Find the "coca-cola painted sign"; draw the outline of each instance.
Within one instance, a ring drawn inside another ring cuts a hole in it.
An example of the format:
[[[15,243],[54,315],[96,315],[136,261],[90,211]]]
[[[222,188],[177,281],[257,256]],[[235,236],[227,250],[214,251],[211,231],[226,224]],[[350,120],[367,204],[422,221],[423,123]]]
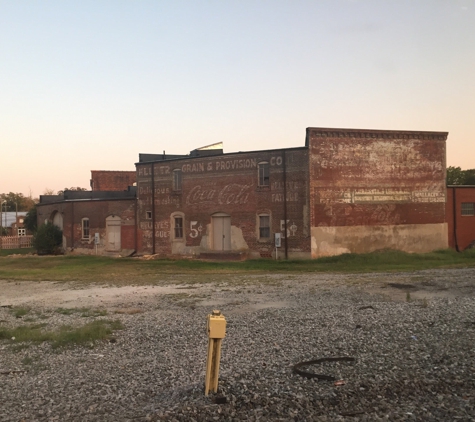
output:
[[[240,204],[247,204],[249,196],[249,191],[252,185],[234,184],[228,184],[219,190],[214,187],[203,187],[202,185],[198,185],[191,189],[186,198],[186,205],[197,205],[209,203],[216,203],[221,205]]]

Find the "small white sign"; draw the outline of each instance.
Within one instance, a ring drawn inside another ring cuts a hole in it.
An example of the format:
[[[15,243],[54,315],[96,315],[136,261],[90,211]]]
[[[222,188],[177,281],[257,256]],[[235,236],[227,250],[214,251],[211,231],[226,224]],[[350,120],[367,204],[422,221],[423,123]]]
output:
[[[95,233],[94,238],[94,244],[97,245],[100,243],[100,235],[99,233]]]

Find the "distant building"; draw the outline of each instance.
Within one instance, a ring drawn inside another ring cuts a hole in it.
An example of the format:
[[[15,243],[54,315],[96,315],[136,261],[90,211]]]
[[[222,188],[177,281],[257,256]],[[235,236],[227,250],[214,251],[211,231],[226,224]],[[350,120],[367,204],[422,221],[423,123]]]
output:
[[[16,217],[16,221],[11,225],[11,232],[13,236],[23,236],[30,235],[30,234],[25,226],[24,220],[27,213],[23,213],[22,211],[21,215],[17,215]]]
[[[475,247],[475,186],[453,185],[447,187],[447,196],[446,211],[448,227],[448,237],[449,245],[460,252],[469,247]]]
[[[92,191],[126,191],[129,186],[135,185],[136,179],[136,171],[116,171],[92,170],[91,175],[90,186]]]
[[[9,212],[1,212],[1,219],[0,226],[4,227],[7,231],[7,235],[12,236],[22,235],[26,235],[26,229],[24,232],[24,226],[23,222],[25,215],[26,217],[27,212],[22,211],[17,212],[13,212],[7,211]]]

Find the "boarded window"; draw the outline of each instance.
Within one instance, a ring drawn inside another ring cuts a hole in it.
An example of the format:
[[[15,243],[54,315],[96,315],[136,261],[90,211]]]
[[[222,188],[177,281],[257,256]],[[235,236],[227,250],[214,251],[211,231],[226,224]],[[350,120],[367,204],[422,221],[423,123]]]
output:
[[[475,214],[475,203],[462,203],[461,206],[461,215],[464,216],[474,216]]]
[[[269,163],[265,162],[261,163],[259,163],[258,168],[258,185],[261,186],[269,186]]]
[[[262,239],[266,239],[270,238],[270,216],[268,215],[263,215],[259,216],[259,238]]]
[[[181,170],[178,169],[173,171],[173,190],[176,191],[181,191],[182,189],[182,174]]]

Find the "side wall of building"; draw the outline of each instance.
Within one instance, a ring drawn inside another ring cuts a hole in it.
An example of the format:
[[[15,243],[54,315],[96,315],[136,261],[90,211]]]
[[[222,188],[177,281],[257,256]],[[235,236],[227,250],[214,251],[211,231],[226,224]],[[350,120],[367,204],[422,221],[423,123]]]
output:
[[[469,211],[475,209],[475,187],[456,186],[447,188],[447,199],[446,210],[448,229],[448,238],[450,247],[462,251],[475,242],[475,216]],[[465,212],[462,214],[462,204],[467,204]]]
[[[108,171],[100,170],[98,171],[91,171],[91,190],[96,191],[126,191],[129,186],[133,186],[136,181],[136,171]]]
[[[423,252],[447,247],[447,226],[445,216],[446,191],[445,184],[445,147],[446,133],[432,132],[409,132],[308,128],[307,133],[307,143],[309,147],[310,187],[310,212],[312,244],[312,257],[316,257],[346,253],[363,253],[389,248],[413,252]]]
[[[141,241],[140,252],[166,255],[182,255],[197,256],[203,253],[224,251],[243,252],[252,257],[271,257],[274,250],[274,233],[281,233],[284,238],[280,252],[283,257],[286,249],[289,257],[310,256],[308,197],[308,155],[305,147],[296,149],[260,151],[137,164],[138,200],[138,237]],[[267,163],[269,170],[268,186],[260,186],[258,169],[261,163]],[[260,231],[260,217],[269,217],[268,235],[264,237]],[[183,219],[183,232],[181,236],[175,229],[175,216]],[[174,175],[181,172],[181,189],[174,188]]]
[[[135,222],[135,215],[136,201],[134,197],[130,199],[110,200],[64,201],[55,203],[43,204],[38,204],[38,224],[43,224],[47,221],[57,225],[63,230],[63,248],[68,253],[97,254],[118,254],[127,255],[135,251],[136,247],[135,235],[136,231]],[[87,219],[88,234],[84,236],[83,223]],[[95,233],[99,233],[99,244],[95,245]]]

